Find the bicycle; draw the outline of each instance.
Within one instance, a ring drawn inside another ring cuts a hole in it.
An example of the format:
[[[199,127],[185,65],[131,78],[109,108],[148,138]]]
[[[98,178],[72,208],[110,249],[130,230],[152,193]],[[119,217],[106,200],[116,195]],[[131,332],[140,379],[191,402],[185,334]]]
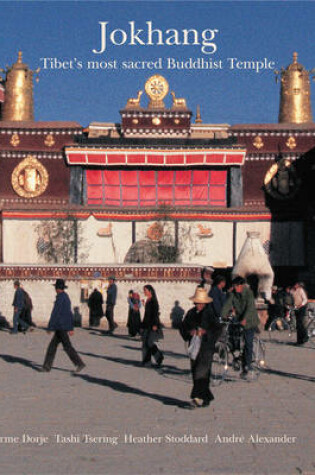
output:
[[[306,326],[306,330],[308,335],[309,340],[315,340],[315,316],[312,310],[310,309],[308,309],[307,313],[308,321]]]
[[[233,317],[221,322],[223,329],[220,339],[216,342],[212,363],[211,380],[213,386],[219,386],[227,377],[230,366],[235,371],[240,371],[243,355],[244,348],[243,327],[237,322],[233,321]],[[254,380],[258,379],[261,370],[265,365],[265,345],[257,335],[255,335],[253,341],[252,371],[251,372],[251,379]]]
[[[268,332],[270,341],[272,338],[272,332],[276,330],[281,331],[288,331],[288,336],[291,337],[293,332],[296,332],[296,321],[295,308],[291,307],[286,309],[284,316],[275,316],[268,324],[265,328]]]

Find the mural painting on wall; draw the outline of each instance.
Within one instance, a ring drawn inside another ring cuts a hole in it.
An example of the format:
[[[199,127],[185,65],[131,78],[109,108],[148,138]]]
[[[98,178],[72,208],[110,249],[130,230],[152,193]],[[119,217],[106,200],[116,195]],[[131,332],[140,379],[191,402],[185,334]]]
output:
[[[180,223],[179,242],[179,247],[184,257],[185,261],[190,261],[197,257],[205,257],[207,254],[207,247],[209,243],[208,239],[212,238],[214,235],[212,228],[208,226],[200,224],[194,223]]]
[[[104,227],[99,229],[97,232],[97,236],[102,237],[112,237],[112,224],[110,221],[107,226]]]
[[[207,254],[207,248],[210,240],[214,235],[213,230],[209,225],[198,223],[179,223],[178,242],[175,242],[175,223],[172,221],[160,221],[149,224],[144,228],[139,230],[138,239],[130,248],[125,258],[125,263],[177,263],[186,262],[188,263],[197,257],[205,257]]]
[[[88,257],[88,248],[82,235],[82,224],[73,219],[65,220],[59,219],[52,221],[44,221],[34,227],[38,235],[37,246],[37,251],[46,263],[63,264],[72,264],[85,262]]]
[[[154,223],[148,227],[147,232],[147,237],[152,241],[158,242],[159,241],[163,238],[164,232],[164,228],[162,224],[157,222]]]
[[[175,263],[179,262],[179,249],[175,241],[175,229],[174,222],[170,221],[162,221],[158,222],[155,222],[144,227],[139,231],[137,241],[129,248],[124,261],[126,263],[142,263],[146,264],[151,263]]]
[[[156,244],[152,249],[153,257],[157,263],[175,263],[179,262],[180,253],[177,245],[175,241],[175,231],[174,222],[163,221],[161,222],[156,222],[149,226],[146,233],[147,238],[152,242]]]

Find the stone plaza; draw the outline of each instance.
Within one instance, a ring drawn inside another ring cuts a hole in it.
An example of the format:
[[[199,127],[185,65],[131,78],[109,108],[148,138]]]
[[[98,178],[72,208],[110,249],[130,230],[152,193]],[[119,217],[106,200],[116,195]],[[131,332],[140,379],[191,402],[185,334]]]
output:
[[[39,373],[50,337],[41,327],[30,333],[12,336],[5,329],[0,332],[1,400],[1,426],[0,437],[1,473],[6,474],[228,474],[315,474],[314,441],[314,346],[310,343],[303,347],[294,347],[295,333],[290,338],[287,332],[262,332],[261,337],[266,343],[266,368],[255,382],[241,381],[236,372],[214,390],[215,399],[209,408],[190,410],[188,405],[191,386],[189,363],[184,343],[177,330],[165,329],[165,339],[159,343],[165,354],[164,366],[161,370],[141,367],[141,343],[138,337],[132,338],[127,335],[127,329],[121,325],[113,335],[107,334],[106,329],[78,328],[72,338],[73,344],[86,364],[86,368],[76,376],[72,375],[73,366],[62,349],[58,350],[52,372]]]

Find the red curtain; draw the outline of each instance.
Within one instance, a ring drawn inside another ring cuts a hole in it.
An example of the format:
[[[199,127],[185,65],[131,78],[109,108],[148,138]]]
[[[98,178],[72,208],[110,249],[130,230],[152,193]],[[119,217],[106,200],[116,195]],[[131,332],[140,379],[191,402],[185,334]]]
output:
[[[205,205],[226,207],[226,193],[227,171],[223,170],[103,170],[87,170],[87,196],[88,204],[122,206],[156,206],[164,203],[176,206],[201,206]]]

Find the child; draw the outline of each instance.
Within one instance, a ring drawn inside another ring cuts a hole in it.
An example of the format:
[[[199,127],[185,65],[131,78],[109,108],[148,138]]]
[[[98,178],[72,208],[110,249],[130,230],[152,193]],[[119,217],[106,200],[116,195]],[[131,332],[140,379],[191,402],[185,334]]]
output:
[[[141,326],[140,311],[141,303],[139,294],[135,292],[132,290],[130,290],[128,296],[127,300],[129,305],[128,319],[127,323],[128,331],[129,335],[133,337],[140,333],[140,324]]]

